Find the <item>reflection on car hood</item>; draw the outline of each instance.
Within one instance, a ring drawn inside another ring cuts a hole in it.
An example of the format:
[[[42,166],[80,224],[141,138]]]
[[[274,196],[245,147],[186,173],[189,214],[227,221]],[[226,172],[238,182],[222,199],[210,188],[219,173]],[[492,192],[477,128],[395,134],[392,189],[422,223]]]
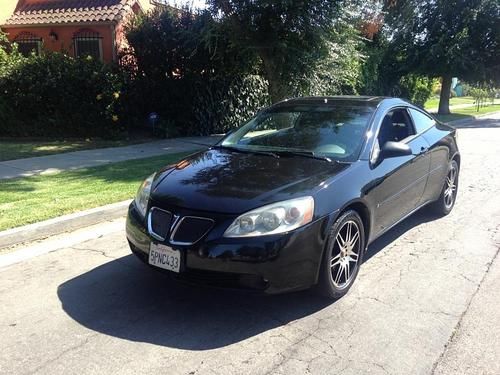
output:
[[[319,187],[320,183],[344,170],[348,165],[307,158],[285,156],[278,158],[266,155],[234,152],[218,149],[212,149],[192,156],[163,171],[155,182],[151,197],[155,201],[170,205],[204,211],[237,214],[274,202],[313,194]]]

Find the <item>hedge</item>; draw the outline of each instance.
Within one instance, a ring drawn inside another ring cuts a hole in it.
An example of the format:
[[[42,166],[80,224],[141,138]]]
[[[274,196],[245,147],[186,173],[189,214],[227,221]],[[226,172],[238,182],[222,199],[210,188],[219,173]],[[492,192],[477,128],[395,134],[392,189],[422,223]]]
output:
[[[0,137],[49,137],[53,138],[72,137],[101,137],[106,138],[115,137],[125,130],[120,121],[120,110],[121,94],[125,81],[124,76],[111,67],[90,58],[77,59],[58,53],[45,53],[40,56],[19,57],[14,49],[7,55],[5,51],[2,59],[0,55]]]

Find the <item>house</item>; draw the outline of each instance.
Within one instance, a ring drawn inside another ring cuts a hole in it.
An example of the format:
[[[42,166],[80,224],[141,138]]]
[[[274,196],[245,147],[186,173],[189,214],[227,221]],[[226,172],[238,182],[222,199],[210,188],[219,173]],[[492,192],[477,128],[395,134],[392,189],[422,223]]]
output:
[[[148,10],[153,6],[153,2],[149,0],[1,0],[0,13],[0,29],[8,34],[9,41],[16,42],[21,53],[25,54],[41,52],[42,48],[47,50],[63,52],[75,57],[90,56],[105,62],[117,61],[118,53],[125,42],[123,30],[123,26],[129,17]]]

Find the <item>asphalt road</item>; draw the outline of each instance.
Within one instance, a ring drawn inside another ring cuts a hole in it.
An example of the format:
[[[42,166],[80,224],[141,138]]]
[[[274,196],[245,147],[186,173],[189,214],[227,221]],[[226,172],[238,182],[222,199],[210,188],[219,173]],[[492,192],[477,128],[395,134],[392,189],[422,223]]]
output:
[[[25,252],[46,253],[0,269],[0,374],[7,374],[262,374],[433,374],[500,374],[500,260],[498,256],[500,245],[500,121],[498,117],[466,124],[459,132],[459,141],[463,156],[458,200],[454,211],[448,217],[436,219],[423,210],[405,221],[372,245],[356,284],[347,296],[331,304],[306,292],[272,297],[266,297],[177,285],[159,273],[152,272],[129,254],[123,231],[122,219],[29,245]]]

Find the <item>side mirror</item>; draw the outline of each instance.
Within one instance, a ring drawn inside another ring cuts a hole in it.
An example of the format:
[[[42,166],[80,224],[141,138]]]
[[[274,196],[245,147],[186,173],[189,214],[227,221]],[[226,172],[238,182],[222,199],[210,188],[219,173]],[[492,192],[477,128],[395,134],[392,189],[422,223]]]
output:
[[[400,142],[388,141],[383,146],[380,154],[381,158],[390,158],[402,156],[412,155],[412,151],[409,145],[405,143]]]

